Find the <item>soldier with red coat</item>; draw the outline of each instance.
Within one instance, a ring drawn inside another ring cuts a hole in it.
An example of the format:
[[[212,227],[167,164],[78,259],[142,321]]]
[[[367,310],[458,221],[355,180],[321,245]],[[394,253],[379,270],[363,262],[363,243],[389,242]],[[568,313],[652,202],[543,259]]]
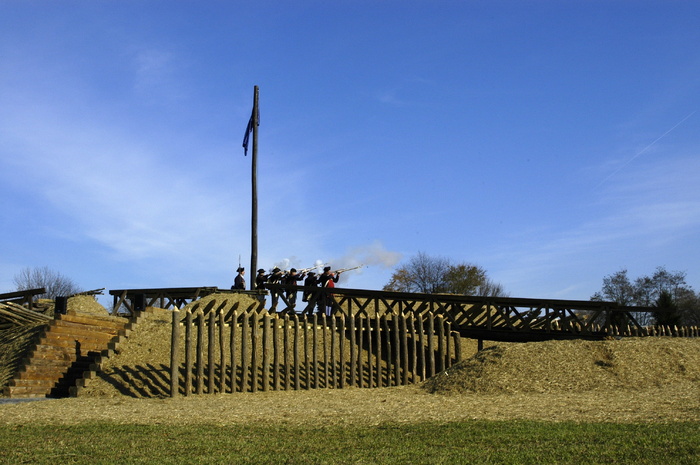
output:
[[[331,272],[331,266],[326,266],[323,273],[319,278],[319,283],[320,287],[329,288],[334,288],[339,279],[339,274]],[[332,294],[325,294],[323,293],[319,295],[318,305],[319,313],[324,312],[326,316],[330,316],[332,309],[332,301],[333,297]]]

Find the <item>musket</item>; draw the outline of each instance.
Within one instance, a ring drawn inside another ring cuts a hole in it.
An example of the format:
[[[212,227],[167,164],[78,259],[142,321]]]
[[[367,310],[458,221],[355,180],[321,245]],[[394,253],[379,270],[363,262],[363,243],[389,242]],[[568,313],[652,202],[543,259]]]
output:
[[[307,273],[320,267],[323,266],[328,265],[326,264],[321,264],[311,267],[298,270],[299,275],[300,274]]]
[[[340,269],[341,270],[336,270],[335,273],[338,274],[348,271],[349,271],[361,268],[365,266],[366,265],[360,265],[355,267]]]

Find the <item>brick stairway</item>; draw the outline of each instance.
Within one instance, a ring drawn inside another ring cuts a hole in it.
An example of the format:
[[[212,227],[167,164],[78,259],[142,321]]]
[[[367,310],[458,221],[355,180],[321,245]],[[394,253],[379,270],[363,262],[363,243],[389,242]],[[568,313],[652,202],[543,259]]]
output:
[[[125,318],[116,318],[79,315],[57,315],[47,328],[14,377],[4,389],[4,395],[13,398],[40,397],[66,397],[77,393],[76,385],[86,377],[94,376],[94,372],[98,371],[102,358],[110,355],[127,336],[135,322]]]

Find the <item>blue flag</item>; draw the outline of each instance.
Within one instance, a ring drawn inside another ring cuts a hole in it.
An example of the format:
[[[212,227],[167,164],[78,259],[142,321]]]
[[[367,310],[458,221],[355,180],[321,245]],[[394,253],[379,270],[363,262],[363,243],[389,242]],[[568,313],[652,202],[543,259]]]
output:
[[[252,133],[253,129],[253,125],[255,124],[255,120],[257,120],[257,124],[259,127],[259,108],[256,116],[255,112],[255,108],[249,120],[244,136],[243,143],[242,145],[244,149],[244,155],[247,156],[247,152],[248,148],[250,134]]]

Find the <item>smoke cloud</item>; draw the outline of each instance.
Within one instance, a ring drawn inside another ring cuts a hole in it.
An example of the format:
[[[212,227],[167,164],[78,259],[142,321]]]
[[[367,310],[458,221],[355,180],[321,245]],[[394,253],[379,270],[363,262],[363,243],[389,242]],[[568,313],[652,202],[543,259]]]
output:
[[[367,245],[359,246],[349,249],[345,255],[327,260],[317,259],[312,262],[306,260],[302,260],[295,256],[282,259],[273,265],[283,270],[288,270],[293,267],[299,269],[315,265],[318,269],[314,271],[321,272],[324,266],[331,266],[333,270],[352,268],[363,266],[360,268],[343,273],[343,277],[347,277],[352,274],[361,274],[369,267],[377,267],[383,269],[390,269],[397,265],[403,257],[401,253],[387,250],[380,241],[375,241]]]
[[[367,266],[376,266],[386,269],[394,267],[402,258],[402,254],[398,252],[393,252],[386,249],[380,241],[375,241],[370,244],[356,247],[351,249],[343,256],[333,259],[328,262],[333,269],[351,268],[362,265]],[[361,273],[363,268],[351,271],[354,273]]]

